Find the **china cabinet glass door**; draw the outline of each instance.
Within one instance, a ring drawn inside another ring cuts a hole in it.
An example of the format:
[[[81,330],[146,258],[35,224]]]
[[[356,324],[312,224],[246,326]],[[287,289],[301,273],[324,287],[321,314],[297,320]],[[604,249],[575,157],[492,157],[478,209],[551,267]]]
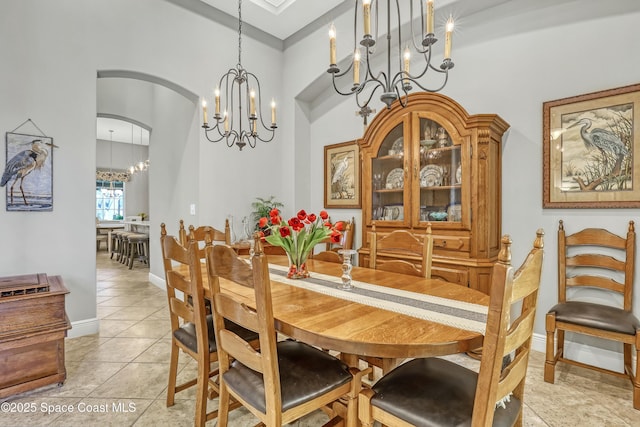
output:
[[[371,158],[371,167],[372,191],[371,204],[372,221],[388,221],[398,223],[405,223],[405,213],[409,214],[405,201],[405,195],[408,191],[410,183],[405,182],[405,162],[406,154],[410,148],[405,140],[404,124],[402,121],[386,135],[377,152],[377,157]]]
[[[419,120],[420,138],[419,159],[419,176],[420,200],[419,219],[420,223],[433,222],[462,222],[462,192],[463,172],[460,141],[453,141],[448,131],[442,124],[430,119],[422,117]]]

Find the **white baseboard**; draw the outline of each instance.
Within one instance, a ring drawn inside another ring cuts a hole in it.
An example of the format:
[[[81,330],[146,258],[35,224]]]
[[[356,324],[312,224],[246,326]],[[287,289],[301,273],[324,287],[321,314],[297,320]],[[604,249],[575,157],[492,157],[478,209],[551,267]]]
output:
[[[158,276],[151,273],[149,273],[149,282],[156,286],[157,287],[163,290],[166,290],[166,283],[164,278]]]
[[[67,338],[74,338],[82,336],[94,334],[99,332],[99,319],[94,318],[71,322],[72,329],[69,330],[67,334]]]
[[[622,372],[623,368],[623,360],[622,347],[620,344],[620,351],[616,351],[600,347],[596,345],[591,345],[569,341],[565,339],[565,354],[574,360],[584,363],[615,371]],[[534,334],[532,340],[532,349],[544,353],[546,352],[546,335],[540,334]]]

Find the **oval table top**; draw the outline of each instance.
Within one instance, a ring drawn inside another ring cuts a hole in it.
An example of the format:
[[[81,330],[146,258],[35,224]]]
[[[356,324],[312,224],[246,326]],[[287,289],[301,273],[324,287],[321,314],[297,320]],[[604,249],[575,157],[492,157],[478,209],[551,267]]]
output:
[[[276,321],[276,329],[285,335],[318,347],[337,351],[344,355],[353,355],[355,364],[357,355],[387,358],[427,357],[459,353],[482,347],[482,334],[350,301],[279,282],[272,277],[271,282],[274,317]],[[438,279],[426,279],[413,276],[353,266],[352,275],[353,280],[487,306],[489,302],[489,296],[478,291]],[[312,277],[314,272],[340,277],[342,273],[340,264],[308,259],[307,266]],[[237,296],[250,306],[254,305],[252,290],[221,280],[221,289]],[[287,258],[283,256],[268,256],[270,264],[287,265]]]

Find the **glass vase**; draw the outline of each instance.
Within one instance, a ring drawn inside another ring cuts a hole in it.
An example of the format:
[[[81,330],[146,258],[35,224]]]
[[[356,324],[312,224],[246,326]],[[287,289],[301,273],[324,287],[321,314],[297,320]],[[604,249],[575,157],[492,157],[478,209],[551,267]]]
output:
[[[295,259],[299,258],[291,255],[292,254],[287,253],[289,263],[289,267],[287,275],[288,279],[301,279],[309,277],[309,273],[307,269],[306,263],[306,259],[301,259],[298,266]]]

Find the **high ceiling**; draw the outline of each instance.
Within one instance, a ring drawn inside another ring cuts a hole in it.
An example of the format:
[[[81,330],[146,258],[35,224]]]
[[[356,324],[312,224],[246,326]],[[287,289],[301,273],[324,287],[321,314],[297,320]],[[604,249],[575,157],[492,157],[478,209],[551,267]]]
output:
[[[247,23],[280,39],[285,39],[342,3],[351,0],[242,0],[242,20]],[[236,18],[238,17],[238,2],[234,0],[200,0],[203,2]]]

